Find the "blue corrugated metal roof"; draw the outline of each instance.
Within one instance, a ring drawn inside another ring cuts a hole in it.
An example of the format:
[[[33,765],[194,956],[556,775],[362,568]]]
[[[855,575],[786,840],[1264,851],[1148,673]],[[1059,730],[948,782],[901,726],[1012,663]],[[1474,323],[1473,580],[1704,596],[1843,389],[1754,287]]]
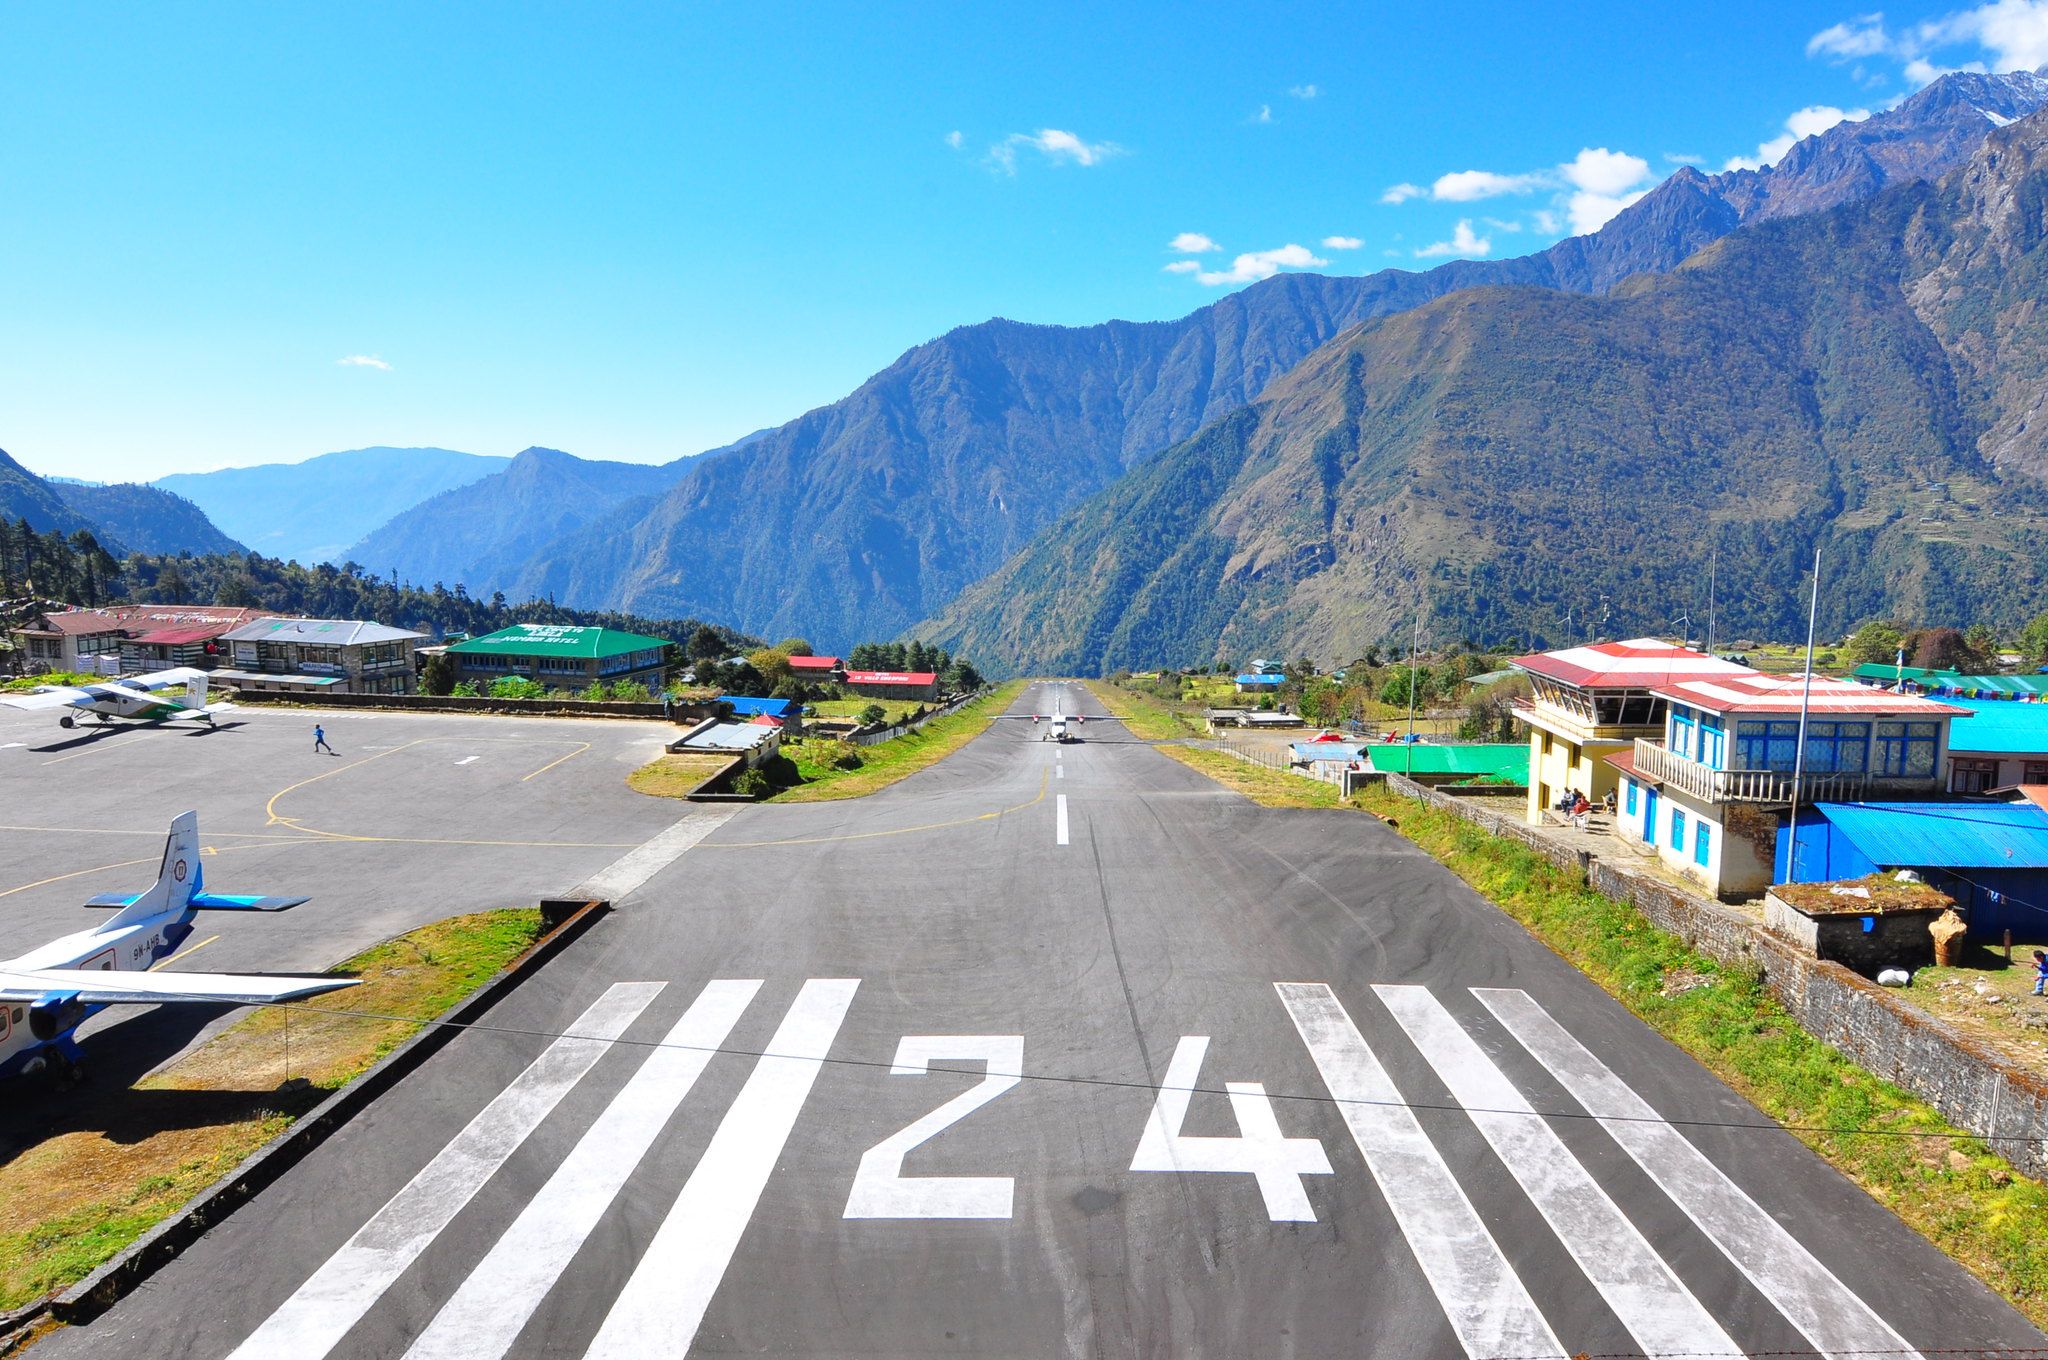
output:
[[[1284,675],[1276,674],[1241,674],[1236,677],[1236,681],[1239,686],[1262,685],[1269,685],[1277,687],[1285,680]]]
[[[1947,703],[1972,710],[1972,717],[1956,719],[1951,726],[1950,747],[1957,753],[1999,752],[2014,753],[2048,753],[2048,703],[1996,700],[1944,699]]]
[[[1822,803],[1816,809],[1876,865],[1890,867],[1975,868],[2048,868],[2048,812],[2035,804]]]
[[[790,716],[799,710],[801,706],[797,700],[730,695],[720,695],[720,701],[730,705],[735,716],[748,717],[763,715],[781,718]]]

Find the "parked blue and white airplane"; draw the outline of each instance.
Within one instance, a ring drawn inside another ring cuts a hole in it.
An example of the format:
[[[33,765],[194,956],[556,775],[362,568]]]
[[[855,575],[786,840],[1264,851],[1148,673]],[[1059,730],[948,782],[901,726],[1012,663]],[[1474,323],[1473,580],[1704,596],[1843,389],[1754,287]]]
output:
[[[81,686],[42,686],[28,693],[0,697],[0,704],[24,710],[60,710],[59,725],[71,729],[80,713],[93,714],[104,725],[114,718],[150,721],[198,719],[212,726],[215,716],[234,707],[226,702],[207,703],[208,677],[205,672],[187,666]]]
[[[225,895],[203,890],[197,815],[187,811],[172,820],[160,872],[154,885],[142,893],[97,895],[84,905],[118,909],[110,919],[95,928],[68,935],[21,956],[0,962],[0,1077],[75,1068],[81,1056],[73,1036],[78,1025],[105,1006],[117,1004],[264,1004],[292,1000],[356,985],[356,979],[327,976],[150,972],[191,934],[194,916],[199,910],[280,911],[307,901],[304,897]]]

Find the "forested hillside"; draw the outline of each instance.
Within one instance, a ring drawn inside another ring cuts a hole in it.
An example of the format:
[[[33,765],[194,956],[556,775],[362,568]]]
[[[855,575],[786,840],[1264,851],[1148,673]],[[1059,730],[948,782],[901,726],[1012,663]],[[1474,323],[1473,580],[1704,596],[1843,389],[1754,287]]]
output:
[[[1698,628],[1714,570],[1722,635],[1798,633],[1812,548],[1828,550],[1821,625],[1831,631],[1880,614],[1959,617],[2017,625],[2048,598],[2048,457],[2032,415],[2048,395],[2048,352],[2034,323],[2048,260],[2048,114],[2000,130],[1939,188],[1917,183],[1829,213],[1754,226],[1709,247],[1673,274],[1636,278],[1602,298],[1523,288],[1471,289],[1402,315],[1368,322],[1324,348],[1251,407],[1221,419],[1082,507],[918,634],[1008,670],[1092,672],[1126,665],[1193,664],[1258,653],[1343,658],[1404,630],[1417,608],[1431,638],[1540,645],[1560,637],[1567,608],[1614,636]]]
[[[910,351],[851,395],[769,433],[747,448],[695,462],[666,494],[629,514],[624,506],[540,552],[515,591],[580,604],[703,614],[771,635],[800,632],[830,646],[899,630],[939,610],[1071,508],[1176,442],[1259,396],[1269,383],[1347,327],[1482,284],[1519,284],[1596,294],[1641,271],[1666,270],[1745,223],[1813,212],[1946,170],[1968,156],[1992,127],[2041,107],[2048,81],[2026,72],[1995,76],[1952,73],[1894,109],[1803,141],[1772,167],[1713,176],[1683,170],[1597,231],[1518,259],[1454,261],[1420,274],[1390,269],[1364,277],[1276,276],[1175,321],[1057,328],[997,320],[964,327]]]
[[[39,535],[20,521],[0,520],[0,596],[92,606],[120,603],[213,604],[271,609],[283,614],[378,621],[439,636],[458,631],[479,635],[518,622],[600,625],[684,643],[709,627],[729,653],[760,648],[761,639],[695,619],[661,619],[616,612],[571,610],[542,602],[508,603],[501,594],[479,600],[462,589],[404,587],[325,563],[313,567],[258,555],[130,555],[120,560],[91,543],[89,534],[81,544],[55,532]]]

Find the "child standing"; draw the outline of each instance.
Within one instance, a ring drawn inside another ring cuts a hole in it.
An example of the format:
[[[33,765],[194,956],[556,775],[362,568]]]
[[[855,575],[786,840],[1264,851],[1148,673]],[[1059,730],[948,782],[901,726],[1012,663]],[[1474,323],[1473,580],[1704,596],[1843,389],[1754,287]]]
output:
[[[2037,996],[2044,996],[2044,988],[2048,988],[2048,953],[2036,948],[2033,952],[2035,968],[2035,981],[2032,993]]]

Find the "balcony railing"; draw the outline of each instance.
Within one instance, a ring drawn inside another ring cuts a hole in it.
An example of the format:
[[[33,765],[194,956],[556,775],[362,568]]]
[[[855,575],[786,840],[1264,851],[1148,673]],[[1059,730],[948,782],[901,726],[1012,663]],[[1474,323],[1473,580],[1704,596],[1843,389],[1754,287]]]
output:
[[[1794,775],[1774,770],[1718,770],[1670,751],[1660,742],[1637,738],[1634,744],[1634,766],[1642,775],[1708,803],[1742,802],[1789,803],[1793,798]],[[1861,801],[1870,782],[1867,773],[1811,773],[1804,774],[1801,797],[1804,802]]]

